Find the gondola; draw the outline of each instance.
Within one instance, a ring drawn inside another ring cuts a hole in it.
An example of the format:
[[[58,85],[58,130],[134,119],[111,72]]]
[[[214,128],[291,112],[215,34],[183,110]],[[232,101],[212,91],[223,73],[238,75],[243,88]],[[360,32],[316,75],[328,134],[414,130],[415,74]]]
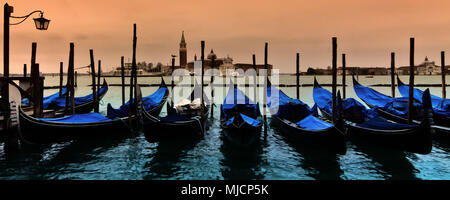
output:
[[[60,93],[59,91],[55,93],[50,95],[43,98],[43,109],[48,109],[53,100],[59,97],[60,97]],[[24,108],[31,107],[30,102],[28,98],[23,98],[21,102],[22,103],[22,107]],[[61,96],[64,96],[65,96],[67,92],[67,88],[65,86],[63,89],[62,87]]]
[[[63,96],[59,96],[59,92],[43,98],[43,110],[54,110],[48,112],[44,111],[44,117],[49,113],[56,111],[56,112],[60,112],[64,110],[66,102],[66,96],[67,92],[66,88],[63,88],[62,95]],[[74,98],[75,106],[75,113],[78,114],[87,113],[91,112],[96,104],[93,99],[93,94],[87,94],[89,95]],[[109,88],[107,83],[104,78],[102,86],[99,91],[97,101],[101,101],[101,100],[106,94]],[[32,110],[28,99],[24,98],[21,105],[24,111]],[[70,106],[70,101],[69,104]]]
[[[135,123],[140,114],[131,116],[121,117],[110,117],[102,115],[98,113],[90,113],[78,114],[57,118],[37,118],[27,115],[19,106],[20,138],[23,142],[33,144],[44,144],[86,139],[106,137],[110,138],[115,137],[122,137],[131,136],[132,129],[129,125],[129,122]],[[142,96],[139,87],[137,87],[137,96],[138,105],[146,106],[142,101]],[[161,99],[158,105],[159,108],[165,103],[165,99]]]
[[[381,117],[400,123],[408,123],[408,97],[401,97],[393,98],[383,94],[371,88],[361,85],[353,76],[353,85],[356,95],[365,103],[371,108],[378,107],[378,111]],[[430,96],[430,104],[427,112],[425,112],[425,106],[421,102],[416,99],[413,99],[413,117],[414,115],[413,124],[421,124],[421,121],[425,120],[429,120],[432,129],[432,135],[436,135],[433,133],[448,133],[450,128],[434,125],[432,105]]]
[[[418,125],[414,124],[414,125],[392,122],[378,116],[378,106],[368,110],[363,104],[352,98],[340,99],[340,95],[338,95],[338,106],[341,111],[337,113],[339,117],[343,117],[345,127],[350,137],[356,141],[364,141],[375,144],[387,145],[412,152],[426,154],[431,151],[431,144],[430,123],[428,120],[424,120]],[[321,87],[315,78],[313,93],[314,100],[323,114],[330,118],[332,96],[331,92]]]
[[[239,145],[249,145],[256,141],[257,137],[260,135],[263,124],[262,116],[260,111],[259,104],[252,101],[239,89],[236,87],[231,86],[225,98],[223,103],[220,108],[220,123],[221,127],[224,131],[226,138],[232,142]],[[232,81],[229,85],[233,85]]]
[[[161,78],[161,83],[159,88],[153,93],[147,96],[142,98],[143,106],[143,110],[147,112],[148,114],[158,117],[169,95],[169,92],[166,84],[163,78]],[[120,118],[128,116],[128,114],[130,106],[130,102],[129,101],[115,110],[110,103],[108,103],[107,108],[107,117],[110,118]],[[146,118],[144,118],[144,122],[147,122]]]
[[[271,85],[270,81],[268,81],[267,93],[268,97],[268,107],[272,117],[272,121],[280,128],[280,132],[293,142],[300,143],[311,143],[319,144],[321,148],[328,148],[344,155],[346,151],[345,137],[344,133],[336,126],[319,118],[317,110],[317,105],[315,105],[311,108],[300,100],[298,99],[294,99],[288,96],[282,91]]]
[[[146,124],[144,133],[145,137],[148,142],[153,142],[170,139],[174,137],[180,138],[181,137],[200,137],[204,134],[207,117],[209,113],[210,103],[206,95],[203,96],[204,104],[201,104],[201,98],[197,98],[201,95],[202,87],[195,82],[194,88],[189,97],[182,100],[183,104],[175,105],[171,100],[167,104],[167,116],[161,117],[152,114],[147,111],[143,111],[143,117]]]
[[[448,128],[443,130],[447,130],[447,134],[450,134],[449,128],[450,126],[450,99],[444,99],[434,95],[430,95],[431,97],[431,101],[433,109],[433,116],[435,124],[439,126],[447,127]],[[398,89],[403,97],[409,97],[409,85],[405,85],[400,79],[398,75],[397,74]],[[423,97],[424,91],[420,90],[421,89],[414,88],[413,93],[413,97],[418,101],[422,103],[422,99]]]

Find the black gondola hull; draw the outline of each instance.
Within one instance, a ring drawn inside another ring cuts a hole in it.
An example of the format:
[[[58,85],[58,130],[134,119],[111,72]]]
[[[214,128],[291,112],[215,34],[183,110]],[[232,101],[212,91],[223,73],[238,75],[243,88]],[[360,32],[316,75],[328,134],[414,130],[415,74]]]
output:
[[[221,127],[223,131],[223,133],[226,139],[231,143],[241,146],[248,146],[253,144],[258,140],[261,135],[261,132],[263,124],[262,122],[260,126],[252,126],[245,123],[234,123],[227,126],[225,120],[221,118]]]
[[[430,129],[432,129],[429,131],[432,137],[432,138],[441,139],[450,138],[450,128],[446,127],[437,126],[431,125]],[[408,119],[406,118],[395,115],[382,109],[378,109],[380,116],[386,119],[399,123],[408,123]],[[420,123],[420,121],[414,120],[413,123],[419,125]],[[374,107],[363,100],[363,102],[367,104],[370,108],[373,108]],[[433,119],[436,119],[435,115],[433,115]]]
[[[316,146],[321,149],[328,151],[332,151],[341,154],[346,154],[346,139],[345,134],[335,127],[330,128],[316,131],[306,130],[299,127],[293,123],[285,119],[282,119],[276,116],[272,116],[271,123],[279,128],[277,132],[281,134],[288,140],[293,143],[302,144],[310,143],[308,145]]]
[[[44,144],[61,142],[84,139],[89,139],[99,137],[119,137],[130,136],[131,134],[130,130],[127,125],[128,119],[119,119],[110,121],[93,123],[69,124],[71,123],[51,123],[36,119],[27,115],[22,111],[20,111],[20,139],[26,143],[37,144]]]
[[[348,124],[347,126],[347,132],[350,136],[351,140],[357,143],[368,143],[372,144],[389,146],[395,148],[415,153],[426,154],[430,153],[432,148],[432,142],[431,138],[430,129],[428,125],[422,124],[416,128],[400,130],[385,130],[385,131],[366,128]]]
[[[204,134],[207,117],[210,113],[206,111],[203,118],[199,117],[195,117],[188,120],[171,122],[167,122],[161,121],[156,117],[144,112],[144,120],[146,124],[144,133],[145,137],[148,142],[156,142],[162,140],[187,137],[187,138],[198,137],[202,137]]]

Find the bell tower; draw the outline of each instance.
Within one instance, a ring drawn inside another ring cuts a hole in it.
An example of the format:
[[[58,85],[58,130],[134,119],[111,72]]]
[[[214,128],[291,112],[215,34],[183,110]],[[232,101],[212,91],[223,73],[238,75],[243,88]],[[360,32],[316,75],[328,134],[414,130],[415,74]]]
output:
[[[180,44],[179,56],[179,60],[180,64],[179,63],[180,68],[186,68],[187,66],[187,52],[185,39],[184,35],[184,31],[183,30]]]

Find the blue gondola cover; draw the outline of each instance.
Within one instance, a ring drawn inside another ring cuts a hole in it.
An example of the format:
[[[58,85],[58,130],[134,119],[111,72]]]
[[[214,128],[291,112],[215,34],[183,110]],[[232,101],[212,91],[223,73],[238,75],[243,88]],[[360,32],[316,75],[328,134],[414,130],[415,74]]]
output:
[[[247,123],[249,125],[254,127],[258,127],[262,122],[261,120],[258,120],[245,115],[241,113],[240,116],[242,117],[243,121]]]
[[[354,89],[358,97],[368,103],[376,107],[380,107],[383,110],[392,114],[406,118],[408,114],[408,97],[401,97],[393,98],[380,93],[373,89],[359,84],[355,84]],[[418,117],[419,119],[422,118],[423,112],[420,111],[423,110],[423,106],[418,101],[414,101],[413,105],[414,109],[414,115]]]
[[[353,122],[359,123],[365,121],[366,118],[370,117],[377,116],[377,113],[375,109],[368,109],[362,104],[358,101],[352,98],[347,98],[342,101],[342,110],[345,118]],[[332,93],[329,91],[321,87],[317,87],[313,89],[313,96],[314,100],[319,108],[324,111],[331,115],[332,111]],[[337,109],[339,109],[339,105],[337,105]],[[339,111],[337,115],[339,118]]]
[[[435,114],[442,115],[446,117],[450,117],[450,99],[444,99],[434,95],[430,95],[432,104],[433,110]],[[409,97],[409,86],[407,85],[399,85],[398,88],[400,92],[403,97]],[[413,91],[414,97],[417,101],[422,102],[423,94],[425,92],[419,89],[415,88],[414,89]]]
[[[414,125],[398,123],[394,123],[387,120],[383,118],[379,117],[375,117],[375,118],[370,119],[363,123],[355,125],[357,126],[365,128],[380,130],[393,130],[408,129],[413,128],[418,126],[419,125]]]
[[[257,118],[261,116],[258,102],[257,105],[247,97],[242,91],[235,87],[231,87],[228,92],[224,100],[224,102],[221,106],[221,119],[226,120],[225,126],[229,126],[237,120],[240,119],[249,125],[253,127],[258,127],[263,122]]]
[[[293,99],[288,96],[282,91],[275,87],[272,86],[267,88],[268,102],[267,106],[270,108],[272,114],[288,120],[291,121],[298,121],[313,113],[315,111],[309,107],[309,106],[298,99]],[[316,111],[317,113],[317,108]]]
[[[93,96],[92,94],[88,94],[88,95],[80,97],[75,97],[74,100],[75,105],[80,105],[86,103],[87,103],[93,100]],[[65,107],[66,101],[66,97],[58,97],[53,100],[52,104],[57,107],[61,108]],[[101,95],[105,94],[108,90],[108,88],[102,88],[104,87],[100,88],[99,93]],[[70,100],[68,103],[69,107],[70,105]]]
[[[49,105],[51,105],[55,99],[59,98],[59,91],[53,94],[43,98],[43,109],[48,109]],[[22,105],[26,107],[30,106],[30,102],[28,98],[24,98],[23,100],[22,98]],[[62,93],[62,95],[65,95],[67,93],[67,89],[65,88],[63,88]]]
[[[317,118],[312,115],[309,115],[300,121],[296,123],[298,126],[306,130],[321,130],[330,128],[334,126],[333,124],[329,123]]]
[[[159,105],[164,98],[164,97],[168,92],[168,88],[166,87],[160,87],[159,89],[152,94],[146,97],[142,98],[143,104],[143,108],[148,111]],[[129,100],[127,103],[121,106],[117,109],[114,109],[109,103],[107,106],[107,116],[112,119],[113,118],[119,118],[128,116],[128,112],[130,104]]]
[[[112,120],[98,113],[87,113],[85,114],[77,114],[63,117],[57,118],[40,118],[40,120],[45,121],[51,122],[68,123],[84,123],[101,122],[110,121]]]

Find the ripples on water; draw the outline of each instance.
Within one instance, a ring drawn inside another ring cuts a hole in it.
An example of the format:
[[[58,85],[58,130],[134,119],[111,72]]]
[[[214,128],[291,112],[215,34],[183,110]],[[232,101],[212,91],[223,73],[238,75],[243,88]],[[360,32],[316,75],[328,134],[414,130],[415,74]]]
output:
[[[374,145],[347,144],[347,151],[345,155],[338,155],[324,151],[318,146],[307,146],[290,142],[280,135],[276,127],[269,127],[267,137],[262,134],[258,142],[249,147],[239,147],[226,141],[220,129],[218,107],[215,107],[215,120],[208,120],[208,129],[203,138],[194,140],[179,140],[151,143],[147,142],[142,134],[124,139],[111,139],[84,141],[74,141],[42,146],[28,146],[16,155],[4,155],[2,143],[0,147],[0,179],[105,179],[110,180],[127,179],[199,179],[204,180],[245,179],[320,180],[336,179],[353,180],[367,179],[371,180],[398,179],[450,179],[450,142],[434,142],[432,152],[427,155],[414,154]],[[103,101],[111,103],[116,107],[120,105],[120,87],[111,87]],[[389,78],[384,76],[376,76],[372,79],[359,78],[362,84],[371,84],[388,83]],[[301,100],[310,105],[313,104],[311,87],[301,87]],[[416,83],[439,83],[439,77],[417,76]],[[90,93],[90,87],[85,86],[77,88],[76,93],[81,95]],[[347,91],[347,97],[355,97],[350,76]],[[279,79],[281,83],[295,83],[295,77],[287,76]],[[46,77],[46,85],[57,85],[58,77]],[[90,77],[78,77],[78,85],[87,85]],[[140,83],[158,83],[159,79],[140,79]],[[295,88],[281,88],[290,95],[295,97]],[[144,95],[152,93],[157,88],[142,88]],[[215,104],[220,104],[224,95],[216,93]],[[319,77],[320,83],[330,83],[329,77]],[[301,77],[303,83],[312,83],[312,77]],[[379,91],[389,94],[391,88],[377,87]],[[439,96],[441,88],[432,88],[431,92]],[[109,78],[108,83],[120,83],[120,79]],[[100,106],[103,113],[106,109],[106,103]],[[57,90],[45,90],[47,95]],[[166,83],[171,80],[166,76]],[[400,78],[408,80],[405,76]]]

